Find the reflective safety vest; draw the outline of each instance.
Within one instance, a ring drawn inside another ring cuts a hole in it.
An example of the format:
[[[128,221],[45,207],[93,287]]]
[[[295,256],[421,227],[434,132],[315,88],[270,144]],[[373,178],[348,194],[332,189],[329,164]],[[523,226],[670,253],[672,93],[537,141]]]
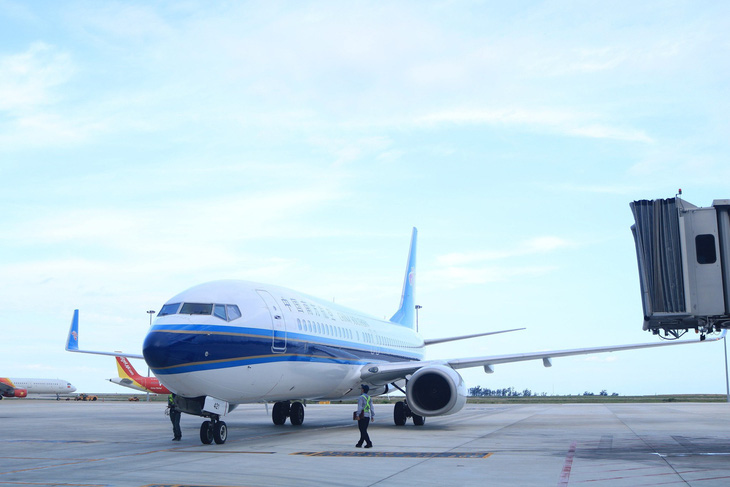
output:
[[[363,394],[360,396],[365,398],[365,404],[363,410],[364,413],[370,413],[371,411],[371,398],[368,394]]]

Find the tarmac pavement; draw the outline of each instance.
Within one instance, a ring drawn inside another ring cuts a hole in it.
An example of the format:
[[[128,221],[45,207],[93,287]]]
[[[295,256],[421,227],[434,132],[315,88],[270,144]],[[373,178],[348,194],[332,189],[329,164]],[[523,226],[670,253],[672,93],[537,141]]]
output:
[[[16,399],[0,401],[0,486],[56,485],[85,487],[108,486],[342,486],[552,486],[730,486],[730,405],[723,403],[468,405],[459,414],[426,419],[426,426],[393,426],[392,405],[375,404],[376,422],[368,429],[375,447],[369,450],[354,448],[359,435],[351,414],[356,406],[307,404],[303,426],[274,426],[263,404],[241,406],[224,418],[228,426],[228,441],[222,445],[203,445],[199,438],[200,418],[182,415],[183,441],[173,443],[170,419],[164,415],[165,402],[86,402]]]

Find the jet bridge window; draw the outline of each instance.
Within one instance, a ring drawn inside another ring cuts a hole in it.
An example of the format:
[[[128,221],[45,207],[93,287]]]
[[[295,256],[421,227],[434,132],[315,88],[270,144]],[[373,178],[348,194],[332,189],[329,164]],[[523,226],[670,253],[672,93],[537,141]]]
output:
[[[715,237],[711,234],[696,235],[695,241],[697,258],[697,264],[712,264],[716,262]]]

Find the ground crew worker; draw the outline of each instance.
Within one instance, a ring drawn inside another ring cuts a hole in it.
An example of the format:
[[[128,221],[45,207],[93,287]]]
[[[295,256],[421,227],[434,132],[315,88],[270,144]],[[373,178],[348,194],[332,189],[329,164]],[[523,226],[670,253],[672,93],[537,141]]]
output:
[[[358,426],[360,433],[360,438],[355,446],[359,448],[365,443],[365,448],[371,448],[373,446],[367,431],[370,421],[374,421],[374,411],[372,402],[372,398],[368,394],[370,387],[364,384],[360,386],[362,394],[358,397],[358,407],[357,412],[358,418]]]
[[[168,397],[168,411],[173,427],[174,439],[173,437],[172,441],[180,441],[182,435],[180,425],[180,421],[181,413],[179,409],[176,405],[174,401],[174,394],[170,394]]]

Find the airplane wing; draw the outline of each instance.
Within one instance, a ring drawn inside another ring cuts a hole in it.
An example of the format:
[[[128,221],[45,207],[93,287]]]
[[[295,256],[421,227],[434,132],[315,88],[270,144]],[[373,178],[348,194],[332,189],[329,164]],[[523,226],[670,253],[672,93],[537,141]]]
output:
[[[100,355],[119,356],[134,358],[145,359],[141,354],[130,354],[118,351],[110,352],[83,350],[79,349],[79,310],[75,309],[69,332],[65,349],[65,351]]]
[[[368,364],[361,368],[361,379],[366,382],[379,385],[388,383],[405,378],[423,367],[437,365],[448,366],[455,369],[483,366],[487,373],[493,372],[492,366],[498,364],[542,359],[546,367],[552,366],[551,359],[561,357],[638,349],[719,341],[725,337],[726,329],[720,336],[710,339],[698,341],[677,341],[657,343],[648,343],[608,346],[563,350],[546,351],[455,359],[407,362]]]
[[[441,338],[435,339],[425,339],[424,344],[425,346],[436,344],[479,337],[517,331],[525,330],[527,328],[518,328],[516,329],[512,329],[490,332],[475,334],[458,336]]]

